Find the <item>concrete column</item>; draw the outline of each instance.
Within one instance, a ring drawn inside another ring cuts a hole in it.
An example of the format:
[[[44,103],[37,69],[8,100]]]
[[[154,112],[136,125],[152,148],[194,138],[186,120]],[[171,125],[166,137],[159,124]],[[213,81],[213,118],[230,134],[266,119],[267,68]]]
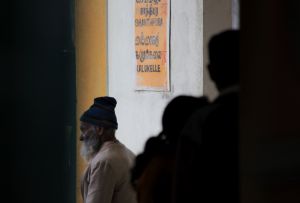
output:
[[[300,127],[299,123],[300,107],[299,83],[300,73],[299,69],[300,65],[300,37],[300,18],[298,10],[300,3],[296,1],[275,1],[269,0],[263,1],[255,0],[253,1],[242,1],[241,8],[241,20],[242,42],[241,61],[242,65],[241,74],[241,177],[241,203],[275,203],[286,202],[293,203],[300,202],[299,192],[300,188]]]

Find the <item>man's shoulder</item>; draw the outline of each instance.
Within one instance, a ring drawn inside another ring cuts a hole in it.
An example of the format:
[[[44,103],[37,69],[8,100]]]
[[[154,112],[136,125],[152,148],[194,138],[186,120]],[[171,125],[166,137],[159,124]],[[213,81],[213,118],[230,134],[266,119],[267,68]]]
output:
[[[125,164],[126,162],[131,164],[133,161],[135,157],[134,153],[127,148],[126,146],[119,142],[117,142],[107,146],[106,145],[104,149],[100,149],[99,151],[93,159],[91,163],[93,167],[94,166],[96,165],[103,164],[114,165],[119,162],[123,162]]]

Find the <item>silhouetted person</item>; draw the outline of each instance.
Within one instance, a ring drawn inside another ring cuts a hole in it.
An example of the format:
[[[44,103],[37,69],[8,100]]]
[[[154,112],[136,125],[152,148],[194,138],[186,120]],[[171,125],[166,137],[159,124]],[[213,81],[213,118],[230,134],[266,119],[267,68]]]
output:
[[[233,30],[228,30],[213,36],[209,42],[209,63],[208,68],[211,79],[215,82],[220,94],[212,103],[194,113],[184,128],[180,138],[177,165],[174,197],[175,203],[200,202],[238,202],[238,136],[238,100],[239,66],[239,31]]]
[[[118,127],[117,118],[114,110],[117,103],[113,97],[104,96],[106,97],[99,97],[94,99],[94,103],[88,110],[84,112],[80,119],[81,122],[80,126],[81,134],[80,139],[83,143],[81,153],[84,158],[88,161],[88,166],[82,179],[81,190],[84,203],[136,203],[136,198],[135,193],[130,183],[130,169],[132,166],[135,156],[128,148],[117,140],[115,136],[115,131]]]
[[[178,140],[181,131],[186,121],[194,111],[207,104],[207,98],[199,98],[187,96],[178,96],[171,101],[165,108],[162,118],[163,131],[157,136],[150,137],[147,141],[143,152],[137,156],[135,165],[132,171],[132,182],[137,192],[138,200],[139,203],[172,203],[172,196],[174,173],[175,159]]]

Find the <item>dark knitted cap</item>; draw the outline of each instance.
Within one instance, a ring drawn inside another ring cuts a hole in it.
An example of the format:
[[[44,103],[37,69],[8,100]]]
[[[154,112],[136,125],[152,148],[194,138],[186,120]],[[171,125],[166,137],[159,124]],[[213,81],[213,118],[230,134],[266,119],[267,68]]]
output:
[[[80,121],[81,121],[98,126],[103,127],[110,127],[116,129],[118,128],[117,117],[116,119],[115,109],[117,102],[115,98],[107,96],[103,96],[105,97],[99,97],[94,99],[94,103],[88,110],[84,112],[80,119]]]

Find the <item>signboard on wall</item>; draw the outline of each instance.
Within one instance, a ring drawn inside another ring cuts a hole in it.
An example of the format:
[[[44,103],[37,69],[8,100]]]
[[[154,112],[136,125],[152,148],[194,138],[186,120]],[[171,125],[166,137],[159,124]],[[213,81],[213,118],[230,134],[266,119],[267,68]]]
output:
[[[169,91],[170,87],[169,72],[169,36],[170,0],[135,0],[135,45],[136,67],[136,90]]]

